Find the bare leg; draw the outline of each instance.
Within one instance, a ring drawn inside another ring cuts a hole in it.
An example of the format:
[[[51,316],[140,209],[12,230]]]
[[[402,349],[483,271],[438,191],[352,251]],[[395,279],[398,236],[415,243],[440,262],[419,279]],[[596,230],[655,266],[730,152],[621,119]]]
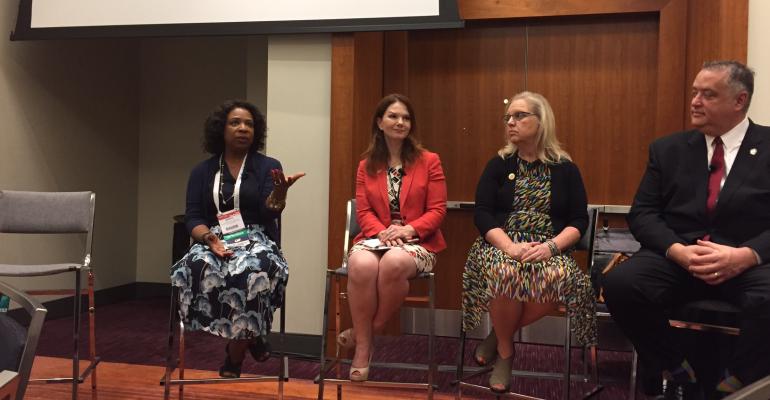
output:
[[[351,363],[353,367],[365,367],[368,362],[372,337],[372,323],[377,307],[377,282],[380,259],[377,254],[362,249],[350,255],[348,262],[348,276],[347,289],[350,309],[356,343],[355,353]]]
[[[503,358],[508,358],[513,352],[512,336],[517,330],[534,322],[545,316],[555,309],[556,304],[552,303],[535,303],[527,302],[525,303],[513,300],[504,296],[498,296],[491,301],[489,309],[492,321],[498,341],[498,354]]]
[[[513,334],[520,328],[538,320],[549,313],[554,308],[555,304],[551,303],[524,303],[516,301],[504,296],[497,296],[491,302],[489,308],[491,318],[498,341],[497,349],[498,355],[502,359],[507,359],[514,355],[514,349],[512,339]],[[494,390],[501,392],[507,390],[509,379],[501,381],[499,377],[495,378],[495,374],[497,371],[497,363],[495,371],[490,379],[490,387]],[[510,361],[508,361],[507,368],[508,374],[510,370]]]
[[[381,331],[394,312],[398,310],[409,292],[409,278],[415,276],[417,269],[415,261],[411,255],[404,251],[399,249],[393,249],[388,251],[382,256],[377,281],[378,305],[373,321],[373,327],[376,332]]]
[[[535,303],[530,302],[522,304],[523,309],[521,313],[517,329],[521,328],[535,322],[552,312],[556,308],[557,304],[555,303]]]
[[[503,296],[497,296],[490,302],[489,309],[490,315],[496,336],[498,340],[497,349],[499,357],[506,359],[512,356],[513,352],[513,348],[512,339],[513,335],[519,327],[519,322],[521,318],[523,309],[522,303]]]

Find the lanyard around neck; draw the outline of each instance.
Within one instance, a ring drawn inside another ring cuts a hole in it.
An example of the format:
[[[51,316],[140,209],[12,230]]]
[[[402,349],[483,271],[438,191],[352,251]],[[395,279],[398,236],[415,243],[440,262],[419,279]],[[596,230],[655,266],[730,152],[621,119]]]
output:
[[[221,214],[219,199],[221,190],[220,181],[222,177],[224,166],[222,155],[220,155],[220,168],[215,175],[214,184],[212,190],[212,194],[217,212]],[[234,209],[239,209],[240,199],[240,188],[242,181],[242,176],[246,162],[248,157],[246,156],[243,161],[238,174],[233,191]]]

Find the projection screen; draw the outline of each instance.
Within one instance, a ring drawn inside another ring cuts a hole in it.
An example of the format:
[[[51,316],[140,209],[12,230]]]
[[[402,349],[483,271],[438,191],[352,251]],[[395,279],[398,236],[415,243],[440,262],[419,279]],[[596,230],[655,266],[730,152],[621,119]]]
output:
[[[20,0],[16,28],[11,36],[11,40],[77,38],[233,35],[295,33],[459,28],[464,24],[459,18],[456,0],[397,0],[379,1],[357,0]]]

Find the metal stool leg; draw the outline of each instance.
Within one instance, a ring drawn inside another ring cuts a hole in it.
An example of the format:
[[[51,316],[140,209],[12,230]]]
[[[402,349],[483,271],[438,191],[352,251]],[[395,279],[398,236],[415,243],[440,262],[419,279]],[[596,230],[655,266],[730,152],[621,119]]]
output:
[[[632,400],[636,398],[637,371],[638,367],[638,354],[634,348],[632,352],[632,356],[631,371],[629,385],[629,399]]]
[[[288,365],[285,355],[284,349],[285,345],[285,322],[286,302],[286,298],[284,295],[283,303],[281,307],[279,343],[280,345],[279,358],[280,356],[279,367],[280,369],[278,377],[278,399],[283,400],[284,390],[284,381],[288,375],[286,369]]]
[[[571,368],[571,323],[570,318],[568,312],[570,310],[566,310],[568,315],[565,315],[565,369],[564,376],[563,399],[570,399]]]
[[[330,293],[332,284],[331,280],[333,276],[327,270],[324,298],[321,344],[319,364],[320,364],[319,371],[318,386],[319,384],[318,395],[318,400],[323,400],[324,388],[326,373],[326,342],[328,335],[328,317]]]
[[[435,283],[434,274],[430,273],[428,278],[429,282],[429,322],[428,351],[429,355],[428,362],[428,399],[432,400],[434,392],[434,382],[436,374],[435,349]]]
[[[179,377],[180,380],[184,380],[185,358],[184,354],[185,346],[184,322],[180,319],[178,327],[179,329],[179,357],[178,361]],[[180,381],[179,386],[179,400],[184,400],[184,383]]]
[[[79,374],[79,346],[80,326],[81,300],[82,296],[81,291],[81,274],[78,268],[75,272],[75,289],[73,299],[74,306],[73,313],[73,336],[74,338],[73,343],[72,376],[72,399],[76,400],[78,396]]]
[[[176,320],[178,289],[172,286],[171,293],[171,298],[169,310],[169,325],[167,349],[166,364],[165,374],[163,379],[164,385],[164,400],[169,400],[171,387],[170,382],[172,373],[174,368],[172,367],[173,363],[173,351],[174,331]]]
[[[88,274],[88,301],[89,305],[88,309],[89,321],[89,345],[90,365],[94,365],[91,376],[92,400],[97,400],[98,395],[97,388],[97,370],[95,364],[97,362],[95,330],[95,308],[94,285],[94,277],[93,270],[89,269]]]
[[[462,400],[462,386],[459,382],[462,380],[464,367],[464,359],[466,340],[466,333],[463,328],[462,319],[462,315],[461,317],[459,337],[460,343],[459,352],[457,356],[456,381],[457,385],[456,398],[458,400]]]

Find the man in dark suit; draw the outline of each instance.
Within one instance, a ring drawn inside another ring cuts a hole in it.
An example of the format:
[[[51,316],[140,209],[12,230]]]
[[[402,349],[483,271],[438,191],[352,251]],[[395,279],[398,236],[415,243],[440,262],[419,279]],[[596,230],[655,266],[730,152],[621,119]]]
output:
[[[732,392],[770,373],[770,216],[770,128],[754,124],[746,115],[753,93],[753,72],[743,64],[731,61],[706,62],[696,77],[692,86],[691,123],[696,129],[660,138],[651,144],[647,168],[635,196],[628,220],[632,232],[642,246],[640,251],[610,272],[604,279],[606,301],[614,319],[633,343],[643,364],[662,372],[669,382],[680,385],[697,382],[695,374],[671,331],[664,310],[687,301],[704,298],[725,300],[741,309],[739,325],[741,332],[730,360],[717,388],[720,393]]]

